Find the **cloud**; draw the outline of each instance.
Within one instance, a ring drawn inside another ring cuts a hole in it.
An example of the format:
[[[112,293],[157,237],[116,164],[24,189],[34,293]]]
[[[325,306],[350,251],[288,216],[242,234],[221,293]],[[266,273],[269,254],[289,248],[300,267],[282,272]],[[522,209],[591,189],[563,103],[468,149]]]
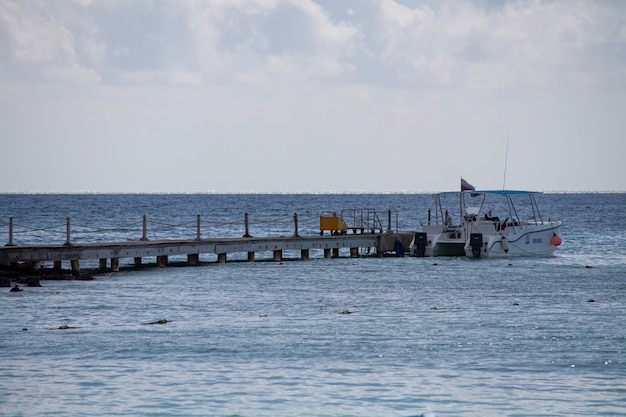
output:
[[[13,75],[41,73],[65,78],[75,72],[78,81],[113,83],[141,79],[131,73],[167,73],[153,79],[179,81],[181,73],[207,84],[230,82],[256,84],[288,77],[298,81],[323,79],[402,88],[538,89],[557,85],[594,87],[623,80],[626,57],[626,5],[616,2],[569,1],[444,2],[403,5],[392,0],[377,2],[348,2],[340,12],[335,5],[306,0],[186,1],[173,2],[133,1],[18,2],[9,0],[0,4],[0,18],[5,28],[3,67],[14,70]]]
[[[626,4],[618,1],[550,0],[473,1],[319,0],[83,0],[52,2],[6,0],[0,3],[0,123],[5,129],[3,144],[10,154],[30,153],[37,169],[58,173],[60,183],[68,176],[49,161],[63,159],[63,151],[79,148],[87,155],[104,155],[117,179],[131,177],[134,165],[142,166],[144,175],[132,188],[153,177],[175,186],[177,180],[159,170],[163,165],[195,177],[199,187],[205,177],[220,178],[234,166],[243,167],[222,187],[268,189],[267,181],[289,189],[330,189],[330,183],[345,189],[438,189],[456,181],[460,172],[482,185],[493,181],[494,166],[501,162],[506,134],[511,133],[510,178],[544,187],[551,180],[551,189],[573,188],[563,182],[593,189],[592,184],[622,184],[626,176],[620,156],[626,152],[621,134],[626,128],[622,110],[626,104]],[[20,168],[19,160],[0,155],[0,178]],[[96,178],[102,185],[93,185],[88,174],[80,180],[91,188],[113,189],[101,172]],[[604,163],[594,169],[598,176],[587,175],[579,168],[593,158]],[[87,157],[76,162],[87,173],[92,162]],[[35,173],[28,187],[36,186],[40,173]],[[560,174],[548,178],[545,167]]]
[[[234,74],[234,79],[241,82],[248,80],[254,83],[270,80],[290,74],[297,78],[336,77],[352,69],[344,58],[354,52],[354,39],[357,33],[355,28],[342,22],[336,23],[331,22],[327,13],[317,4],[311,1],[260,1],[256,2],[189,2],[185,4],[188,27],[194,37],[197,57],[201,57],[201,69],[207,80],[228,78],[228,74]]]

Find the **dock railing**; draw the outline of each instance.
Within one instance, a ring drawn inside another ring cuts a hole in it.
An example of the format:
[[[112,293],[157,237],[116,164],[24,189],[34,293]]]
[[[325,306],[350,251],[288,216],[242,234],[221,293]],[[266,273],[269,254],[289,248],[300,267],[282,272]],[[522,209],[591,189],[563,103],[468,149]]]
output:
[[[305,233],[311,233],[318,228],[315,223],[319,217],[299,218],[297,213],[270,219],[251,219],[248,213],[244,213],[243,219],[220,222],[204,220],[199,214],[187,221],[176,223],[170,223],[144,215],[137,221],[117,226],[89,226],[74,222],[68,217],[61,223],[39,227],[18,223],[14,217],[10,217],[8,223],[0,224],[2,228],[8,227],[8,240],[5,246],[18,246],[58,244],[69,246],[79,243],[87,243],[160,240],[165,239],[191,239],[200,240],[204,238],[225,237],[252,237],[252,228],[256,227],[257,232],[268,235],[290,236],[299,237],[303,223]]]
[[[375,209],[348,208],[341,211],[341,217],[346,224],[348,229],[353,231],[353,233],[374,233],[378,232],[383,233],[385,232],[384,225]],[[387,211],[387,225],[386,232],[389,233],[393,232],[398,233],[398,211],[389,209]]]
[[[251,237],[255,233],[259,236],[290,236],[297,237],[302,234],[312,236],[319,233],[319,216],[300,218],[297,213],[273,218],[259,219],[252,218],[245,212],[242,219],[220,222],[204,220],[199,214],[185,221],[173,223],[144,215],[136,221],[115,226],[104,225],[104,221],[95,226],[86,225],[67,217],[64,222],[38,227],[26,224],[22,218],[18,223],[14,217],[10,217],[8,223],[0,224],[0,228],[8,228],[8,240],[5,246],[17,246],[62,244],[68,246],[81,243],[88,243],[159,240],[172,239],[192,239],[201,240],[205,238],[226,237]],[[398,232],[398,213],[394,210],[387,210],[387,228],[375,209],[343,209],[341,215],[348,229],[354,233],[385,233]]]

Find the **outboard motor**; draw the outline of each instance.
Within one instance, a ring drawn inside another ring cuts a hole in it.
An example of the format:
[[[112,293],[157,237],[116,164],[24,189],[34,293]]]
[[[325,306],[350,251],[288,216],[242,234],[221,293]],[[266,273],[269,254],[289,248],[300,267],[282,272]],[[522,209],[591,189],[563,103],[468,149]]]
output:
[[[480,233],[472,233],[471,232],[469,245],[470,245],[472,249],[472,253],[473,257],[478,258],[480,258],[481,249],[483,244],[483,235]]]
[[[400,257],[404,256],[405,252],[404,246],[400,240],[398,239],[396,239],[395,244],[395,250],[396,256]]]
[[[416,232],[414,238],[414,244],[416,248],[416,253],[418,257],[424,257],[425,255],[425,249],[427,245],[428,241],[427,240],[427,233],[423,232]]]

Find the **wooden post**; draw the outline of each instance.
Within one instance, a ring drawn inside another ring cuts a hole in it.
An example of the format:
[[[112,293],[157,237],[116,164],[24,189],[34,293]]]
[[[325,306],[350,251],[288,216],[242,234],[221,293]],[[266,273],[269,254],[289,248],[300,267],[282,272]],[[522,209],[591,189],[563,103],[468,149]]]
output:
[[[114,272],[119,272],[119,258],[111,258],[111,270]]]
[[[255,262],[255,252],[248,252],[247,256],[248,262]]]
[[[54,261],[53,265],[53,269],[56,270],[61,270],[62,268],[62,261]]]
[[[293,237],[299,237],[298,228],[298,217],[297,213],[294,213],[293,217],[294,219],[294,233]]]
[[[351,247],[350,250],[350,255],[352,258],[356,258],[358,257],[359,249],[358,247]]]
[[[251,237],[249,233],[249,227],[248,212],[244,213],[244,221],[245,231],[243,236],[241,237]]]
[[[197,265],[199,261],[199,254],[189,254],[187,255],[188,263],[190,263],[192,265]]]
[[[105,271],[107,268],[107,259],[105,258],[100,258],[99,261],[99,265],[98,269],[101,271]]]
[[[141,266],[142,262],[142,258],[140,257],[134,257],[134,265],[137,266]]]
[[[147,241],[148,240],[147,235],[147,219],[146,215],[143,215],[142,222],[142,236],[141,240],[143,241]]]
[[[392,232],[391,221],[391,210],[388,210],[388,222],[387,233],[391,233]]]
[[[219,253],[218,256],[218,263],[225,263],[227,258],[226,255],[226,253]]]
[[[197,216],[196,227],[196,238],[197,240],[201,240],[201,221],[199,213]]]
[[[332,257],[335,258],[339,257],[339,248],[333,248],[332,251]]]
[[[70,235],[70,217],[66,217],[66,240],[65,245],[67,246],[71,246]]]
[[[13,217],[10,217],[9,220],[9,240],[6,246],[14,246],[13,241]]]
[[[309,260],[309,249],[301,249],[301,260]]]
[[[331,250],[332,249],[326,248],[324,250],[324,257],[327,259],[331,258]]]
[[[282,260],[282,250],[274,250],[273,253],[273,260],[278,262]]]

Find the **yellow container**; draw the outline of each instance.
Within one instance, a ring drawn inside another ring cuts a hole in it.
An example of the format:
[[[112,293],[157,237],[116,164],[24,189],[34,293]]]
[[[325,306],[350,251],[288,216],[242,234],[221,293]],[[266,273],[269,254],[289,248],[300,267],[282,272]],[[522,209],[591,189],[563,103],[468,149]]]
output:
[[[326,215],[322,215],[320,218],[320,230],[322,231],[326,230],[335,231],[340,230],[338,231],[343,231],[347,230],[347,226],[339,216],[333,215],[330,216]]]

